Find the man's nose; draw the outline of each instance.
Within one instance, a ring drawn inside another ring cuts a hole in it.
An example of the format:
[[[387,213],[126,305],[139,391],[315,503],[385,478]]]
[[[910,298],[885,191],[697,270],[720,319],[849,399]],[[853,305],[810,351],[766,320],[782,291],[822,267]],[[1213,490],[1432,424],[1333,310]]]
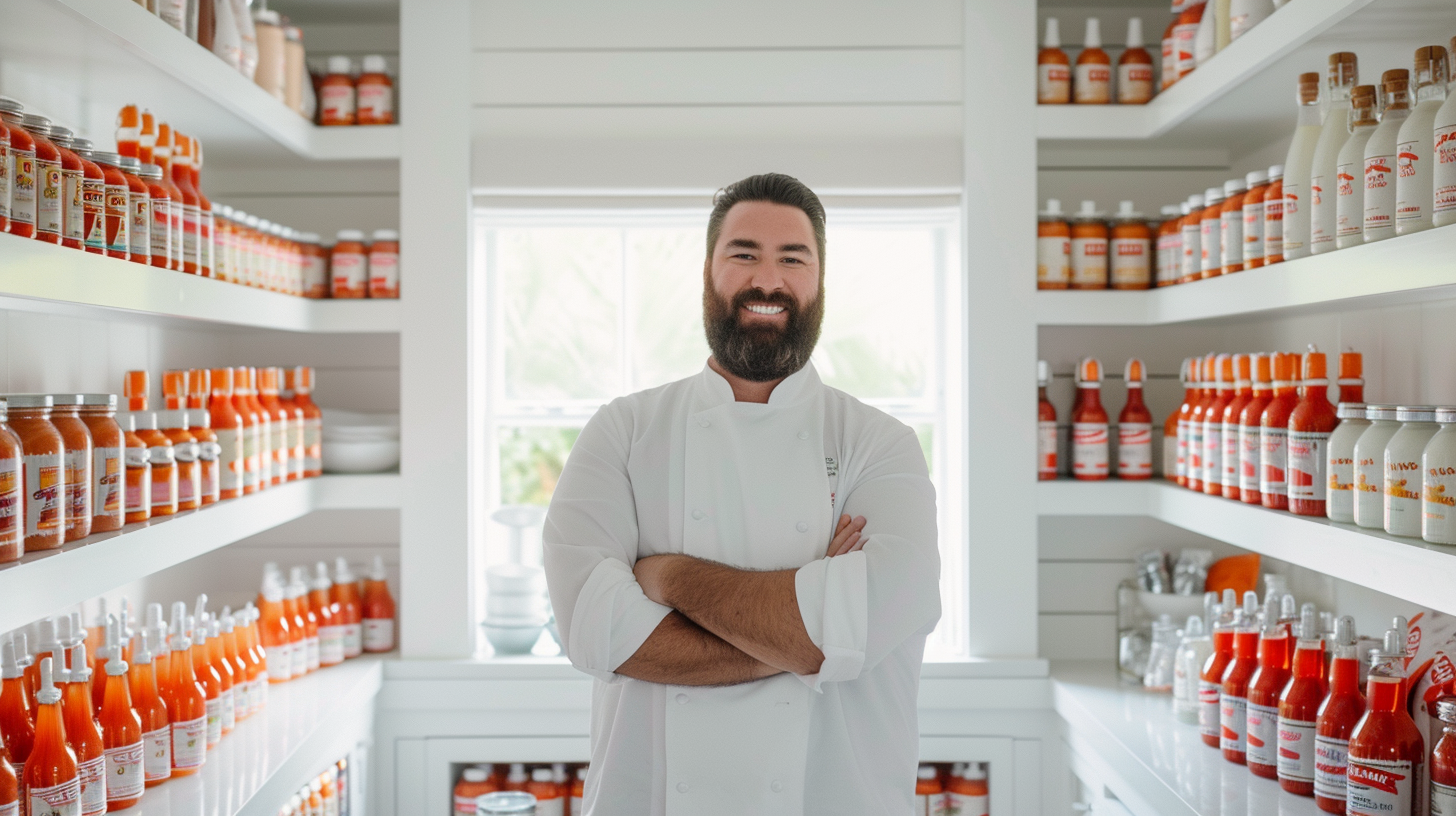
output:
[[[748,283],[749,288],[757,288],[766,293],[772,293],[776,291],[783,291],[787,289],[785,276],[777,264],[769,262],[755,265]]]

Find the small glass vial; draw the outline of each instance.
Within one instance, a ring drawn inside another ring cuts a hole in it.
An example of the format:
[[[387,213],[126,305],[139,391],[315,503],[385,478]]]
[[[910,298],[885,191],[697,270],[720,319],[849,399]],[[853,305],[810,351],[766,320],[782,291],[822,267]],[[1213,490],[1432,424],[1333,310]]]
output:
[[[1396,418],[1402,425],[1387,443],[1384,454],[1384,528],[1389,534],[1415,537],[1421,535],[1422,498],[1421,493],[1422,454],[1428,442],[1441,429],[1435,420],[1435,408],[1431,406],[1399,406]]]
[[[1332,433],[1327,444],[1327,467],[1328,485],[1326,515],[1330,520],[1345,523],[1354,523],[1355,487],[1355,466],[1354,449],[1359,438],[1371,424],[1366,418],[1366,406],[1362,403],[1342,403],[1337,406],[1336,415],[1340,422]]]
[[[1386,445],[1401,426],[1396,420],[1396,405],[1366,405],[1366,417],[1371,424],[1358,439],[1354,448],[1355,468],[1355,499],[1354,518],[1358,526],[1374,529],[1384,529],[1384,453]]]
[[[1422,456],[1422,538],[1427,542],[1441,544],[1456,544],[1456,407],[1444,407],[1436,409],[1435,418],[1442,428],[1428,442]]]

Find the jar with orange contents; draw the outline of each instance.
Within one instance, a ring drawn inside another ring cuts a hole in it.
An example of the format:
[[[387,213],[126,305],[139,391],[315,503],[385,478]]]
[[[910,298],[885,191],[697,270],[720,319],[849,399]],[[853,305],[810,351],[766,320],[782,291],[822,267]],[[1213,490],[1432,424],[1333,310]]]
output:
[[[64,540],[66,523],[64,445],[61,435],[50,421],[53,404],[51,395],[35,394],[14,394],[7,397],[8,423],[21,442],[23,464],[21,480],[25,526],[25,552],[59,548]]]
[[[121,157],[120,166],[128,185],[128,219],[129,261],[144,265],[151,265],[151,235],[152,213],[150,191],[147,182],[141,178],[142,164],[137,158]]]
[[[74,394],[53,395],[51,423],[61,435],[64,447],[64,501],[66,512],[65,541],[69,543],[90,535],[93,514],[91,492],[93,453],[94,445],[89,429],[76,412],[81,398]]]
[[[83,187],[83,223],[82,227],[83,245],[86,252],[104,255],[106,250],[105,239],[105,176],[103,170],[93,159],[93,145],[88,139],[72,138],[71,147],[80,159],[83,169],[82,183]]]
[[[93,444],[91,490],[92,520],[91,533],[105,532],[120,529],[124,522],[124,435],[115,418],[117,399],[114,394],[82,394],[78,396],[77,415],[90,432]]]
[[[130,213],[129,198],[130,184],[120,168],[121,157],[114,153],[98,151],[92,153],[92,159],[103,171],[105,185],[104,214],[104,238],[107,256],[125,260],[129,258],[129,233]]]
[[[24,504],[22,496],[22,478],[23,456],[20,439],[8,427],[6,400],[0,397],[0,563],[17,560],[23,552],[24,518]]]
[[[7,232],[9,228],[10,184],[11,179],[10,132],[9,126],[5,124],[3,117],[0,117],[0,232]]]
[[[356,88],[352,73],[352,61],[346,56],[333,56],[328,59],[327,65],[328,73],[319,85],[320,109],[320,126],[343,126],[354,125],[356,120]]]
[[[84,185],[85,169],[81,158],[73,149],[73,132],[69,129],[53,124],[49,129],[49,137],[61,155],[62,201],[61,244],[69,248],[78,249],[83,248],[85,215]]]
[[[308,298],[327,298],[329,293],[329,281],[326,256],[322,246],[320,236],[316,233],[302,233],[299,238],[302,255],[302,296]]]
[[[35,144],[35,164],[36,208],[35,237],[48,243],[59,244],[61,240],[63,182],[61,167],[61,155],[58,149],[49,139],[50,119],[34,114],[24,114],[21,125],[31,136]]]
[[[393,106],[394,86],[387,72],[387,63],[382,55],[366,55],[362,62],[362,71],[356,83],[356,125],[371,125],[390,124],[394,122]]]
[[[1442,731],[1433,748],[1430,766],[1431,787],[1430,796],[1430,812],[1435,816],[1456,812],[1456,697],[1444,697],[1436,701],[1435,709]]]
[[[24,237],[34,237],[36,209],[35,141],[23,127],[23,107],[18,101],[0,96],[0,119],[7,128],[9,135],[9,166],[8,171],[9,191],[8,232]]]
[[[1073,219],[1071,229],[1071,288],[1075,290],[1095,290],[1108,288],[1108,266],[1107,259],[1109,232],[1103,214],[1096,211],[1094,201],[1083,201],[1080,210]]]
[[[382,229],[373,232],[368,254],[368,298],[398,299],[400,290],[399,271],[399,234],[396,230]]]
[[[332,298],[366,298],[367,260],[363,231],[347,229],[337,232],[337,241],[332,249],[330,258]]]
[[[1152,229],[1142,214],[1134,211],[1133,201],[1122,201],[1112,227],[1109,247],[1111,288],[1121,290],[1139,290],[1152,288]]]

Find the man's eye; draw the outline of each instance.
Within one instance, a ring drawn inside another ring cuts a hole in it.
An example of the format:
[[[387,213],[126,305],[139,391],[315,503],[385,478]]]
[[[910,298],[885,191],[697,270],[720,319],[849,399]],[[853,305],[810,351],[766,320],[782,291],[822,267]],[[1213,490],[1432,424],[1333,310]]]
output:
[[[785,262],[795,264],[801,264],[804,262],[802,260],[795,257],[786,257],[782,259]]]
[[[743,259],[751,259],[754,257],[748,253],[739,253],[732,256],[732,258]]]

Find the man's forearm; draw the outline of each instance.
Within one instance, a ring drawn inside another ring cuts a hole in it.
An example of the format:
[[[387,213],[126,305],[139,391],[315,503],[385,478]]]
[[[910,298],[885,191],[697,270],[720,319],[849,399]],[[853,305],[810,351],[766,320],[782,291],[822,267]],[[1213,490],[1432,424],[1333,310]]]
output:
[[[782,671],[752,657],[690,620],[680,612],[674,611],[666,616],[637,651],[616,669],[616,673],[647,682],[691,686],[720,686],[741,684],[771,676]]]
[[[802,675],[816,674],[823,661],[823,653],[810,639],[799,612],[795,587],[795,570],[761,572],[747,571],[686,556],[662,556],[671,559],[663,568],[660,584],[661,602],[681,612],[694,622],[747,655],[772,667]]]

